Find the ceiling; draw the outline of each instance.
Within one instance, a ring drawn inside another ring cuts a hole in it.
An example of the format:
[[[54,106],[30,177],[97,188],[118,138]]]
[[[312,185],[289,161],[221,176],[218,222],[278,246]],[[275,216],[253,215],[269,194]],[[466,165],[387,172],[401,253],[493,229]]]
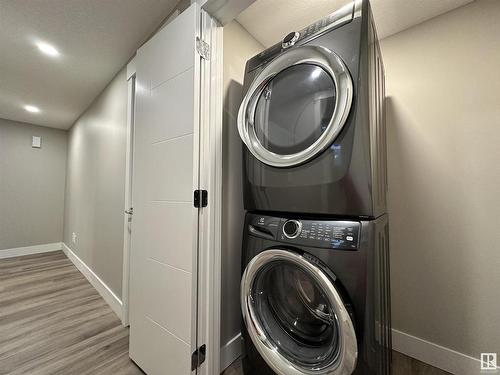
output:
[[[266,47],[273,45],[291,31],[299,30],[338,9],[351,1],[347,0],[257,0],[237,17],[237,21],[256,39]],[[371,0],[372,7],[378,34],[381,39],[391,35],[473,1],[474,0]]]
[[[179,0],[16,0],[12,1],[0,1],[0,118],[8,119],[56,128],[68,129],[153,31],[174,8]],[[237,17],[238,22],[266,47],[275,43],[290,31],[302,28],[346,4],[350,0],[258,0]],[[383,38],[472,1],[473,0],[371,0],[380,38]],[[42,54],[36,45],[37,41],[52,44],[61,53],[56,58]],[[32,113],[23,109],[27,104],[40,108],[40,113]]]
[[[175,7],[179,0],[24,0],[0,1],[0,118],[8,119],[63,129],[69,128],[137,49]],[[57,58],[42,54],[36,46],[37,42],[51,43],[61,53]],[[30,113],[24,109],[24,105],[33,105],[40,109],[40,113]]]

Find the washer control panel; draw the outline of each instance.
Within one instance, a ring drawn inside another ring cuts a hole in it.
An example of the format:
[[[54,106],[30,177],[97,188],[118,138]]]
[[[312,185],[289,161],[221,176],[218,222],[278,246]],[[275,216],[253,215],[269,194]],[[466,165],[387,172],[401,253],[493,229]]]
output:
[[[356,250],[359,246],[360,233],[361,223],[354,221],[345,221],[329,220],[291,219],[272,217],[264,215],[251,215],[248,228],[249,234],[254,236],[290,244],[314,247],[347,250]]]

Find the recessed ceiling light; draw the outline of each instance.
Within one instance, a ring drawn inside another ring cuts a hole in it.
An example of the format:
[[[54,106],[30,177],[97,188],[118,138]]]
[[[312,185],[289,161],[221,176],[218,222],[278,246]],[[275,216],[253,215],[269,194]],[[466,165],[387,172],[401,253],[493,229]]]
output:
[[[47,55],[54,57],[60,56],[59,55],[60,53],[59,52],[55,47],[47,43],[43,42],[37,42],[36,44],[40,51]]]
[[[25,104],[24,109],[29,112],[36,113],[40,112],[40,109],[38,107],[31,105],[26,105]]]

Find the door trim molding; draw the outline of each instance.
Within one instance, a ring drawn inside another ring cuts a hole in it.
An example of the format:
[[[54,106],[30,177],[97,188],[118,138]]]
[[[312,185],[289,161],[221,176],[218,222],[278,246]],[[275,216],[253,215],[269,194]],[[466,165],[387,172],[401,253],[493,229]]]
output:
[[[62,250],[68,258],[76,267],[96,290],[107,303],[110,307],[113,310],[120,320],[122,319],[122,302],[120,299],[92,269],[81,259],[64,243],[62,243]]]
[[[206,12],[200,9],[201,23],[198,37],[209,45],[210,49],[209,59],[205,59],[199,56],[200,62],[200,118],[200,175],[199,188],[208,191],[208,206],[199,210],[200,227],[198,267],[198,275],[197,279],[198,287],[198,345],[207,344],[207,356],[205,362],[198,370],[197,375],[207,375],[218,374],[220,369],[220,338],[221,282],[222,178],[222,124],[223,90],[222,86],[223,70],[223,52],[222,27]]]
[[[136,63],[135,58],[136,60],[136,56],[135,54],[127,64],[126,69],[126,78],[128,82],[132,77],[135,77],[136,73]]]
[[[58,251],[62,249],[62,242],[55,242],[57,243],[52,243],[36,245],[21,247],[5,249],[0,250],[0,259],[4,259],[9,258],[29,255],[49,252]]]
[[[123,228],[124,232],[123,251],[122,286],[122,309],[121,318],[123,326],[129,326],[129,290],[130,268],[130,256],[131,234],[129,231],[131,224],[128,219],[132,217],[125,212],[133,207],[132,196],[133,160],[134,129],[135,117],[135,87],[136,69],[135,56],[127,65],[127,92],[128,90],[127,102],[126,146],[125,187],[124,203],[124,215]]]

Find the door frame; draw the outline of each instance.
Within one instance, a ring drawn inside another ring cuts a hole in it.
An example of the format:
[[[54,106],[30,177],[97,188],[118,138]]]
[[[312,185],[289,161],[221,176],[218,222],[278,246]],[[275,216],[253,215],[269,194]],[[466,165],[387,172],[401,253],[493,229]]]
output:
[[[205,362],[198,370],[198,374],[209,375],[220,373],[220,326],[221,304],[221,243],[222,221],[222,156],[223,62],[223,38],[222,27],[205,11],[200,9],[201,18],[199,36],[202,41],[208,44],[209,58],[205,59],[200,56],[200,162],[200,189],[208,190],[208,205],[200,210],[199,223],[200,232],[198,262],[198,300],[197,339],[198,345],[207,344],[207,356]]]
[[[132,215],[127,214],[126,211],[133,207],[132,196],[133,161],[135,112],[135,80],[136,76],[135,55],[129,62],[126,67],[127,87],[127,112],[126,135],[125,177],[124,221],[123,261],[122,280],[122,323],[125,327],[129,325],[129,284],[130,262],[131,234],[129,228],[132,223],[128,220],[133,220]]]
[[[205,375],[219,374],[220,370],[220,327],[221,305],[221,245],[222,215],[222,136],[223,104],[223,36],[222,27],[206,12],[200,9],[200,29],[197,33],[199,38],[209,46],[209,59],[200,58],[199,122],[200,126],[200,165],[199,188],[208,191],[208,206],[199,210],[199,238],[197,274],[195,278],[198,298],[196,317],[197,345],[206,344],[207,349],[205,362],[194,373]],[[136,70],[134,57],[127,65],[127,84],[128,88],[126,158],[125,199],[124,212],[133,206],[132,196],[135,96],[135,80]],[[128,230],[128,215],[124,213],[123,279],[122,284],[122,324],[127,327],[129,323],[130,234]]]

